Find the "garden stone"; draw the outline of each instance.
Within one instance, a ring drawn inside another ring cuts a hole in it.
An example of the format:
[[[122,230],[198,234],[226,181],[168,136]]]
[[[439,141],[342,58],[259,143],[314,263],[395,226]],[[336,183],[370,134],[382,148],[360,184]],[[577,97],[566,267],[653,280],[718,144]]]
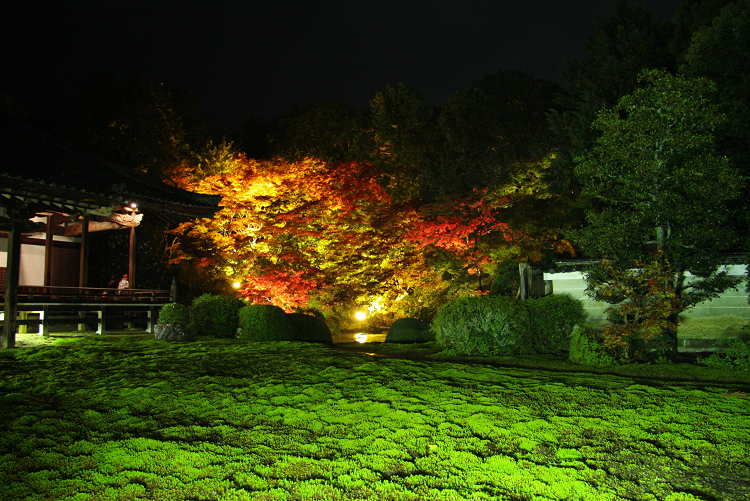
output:
[[[421,343],[435,341],[435,335],[430,329],[430,325],[422,321],[415,318],[402,318],[395,321],[391,326],[386,337],[385,342],[390,343]]]
[[[154,327],[154,336],[156,340],[175,341],[186,341],[187,337],[180,325],[174,324],[156,324]]]

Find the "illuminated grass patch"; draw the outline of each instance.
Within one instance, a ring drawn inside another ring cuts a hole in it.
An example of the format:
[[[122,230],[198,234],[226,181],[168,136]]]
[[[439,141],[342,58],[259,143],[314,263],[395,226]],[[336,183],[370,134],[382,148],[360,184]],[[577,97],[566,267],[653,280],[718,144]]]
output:
[[[112,499],[199,500],[371,499],[375,500],[466,499],[535,500],[743,500],[750,497],[750,406],[746,383],[662,381],[592,373],[557,373],[530,369],[376,357],[303,343],[245,343],[232,340],[210,340],[168,345],[148,338],[105,338],[5,353],[0,358],[0,414],[5,430],[0,437],[0,500],[108,500]]]

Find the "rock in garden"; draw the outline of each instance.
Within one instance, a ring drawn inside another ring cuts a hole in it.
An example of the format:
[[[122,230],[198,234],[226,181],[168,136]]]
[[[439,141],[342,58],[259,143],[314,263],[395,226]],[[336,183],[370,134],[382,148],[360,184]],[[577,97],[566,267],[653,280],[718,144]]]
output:
[[[184,341],[188,339],[181,326],[176,324],[157,324],[154,328],[154,336],[156,340],[175,341]]]

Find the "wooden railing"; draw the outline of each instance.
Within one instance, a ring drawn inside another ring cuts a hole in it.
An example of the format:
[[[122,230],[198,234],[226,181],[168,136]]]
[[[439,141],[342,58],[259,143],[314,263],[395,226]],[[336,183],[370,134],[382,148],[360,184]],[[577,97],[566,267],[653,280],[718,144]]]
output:
[[[119,290],[106,288],[47,286],[18,286],[18,304],[79,303],[99,303],[103,304],[116,303],[166,303],[172,301],[172,293],[168,290],[138,289],[127,289]],[[4,302],[5,287],[0,285],[0,302]]]

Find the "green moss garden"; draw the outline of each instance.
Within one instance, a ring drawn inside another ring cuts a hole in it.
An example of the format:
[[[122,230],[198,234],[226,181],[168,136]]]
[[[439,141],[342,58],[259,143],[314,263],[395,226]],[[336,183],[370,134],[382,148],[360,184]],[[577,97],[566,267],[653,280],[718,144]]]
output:
[[[200,338],[188,343],[164,343],[142,335],[57,339],[50,345],[0,352],[0,500],[348,500],[747,500],[750,496],[750,374],[684,364],[636,364],[607,369],[588,368],[552,359],[515,357],[447,358],[431,342],[418,345],[379,344],[330,346],[293,342],[248,342],[235,339]]]

